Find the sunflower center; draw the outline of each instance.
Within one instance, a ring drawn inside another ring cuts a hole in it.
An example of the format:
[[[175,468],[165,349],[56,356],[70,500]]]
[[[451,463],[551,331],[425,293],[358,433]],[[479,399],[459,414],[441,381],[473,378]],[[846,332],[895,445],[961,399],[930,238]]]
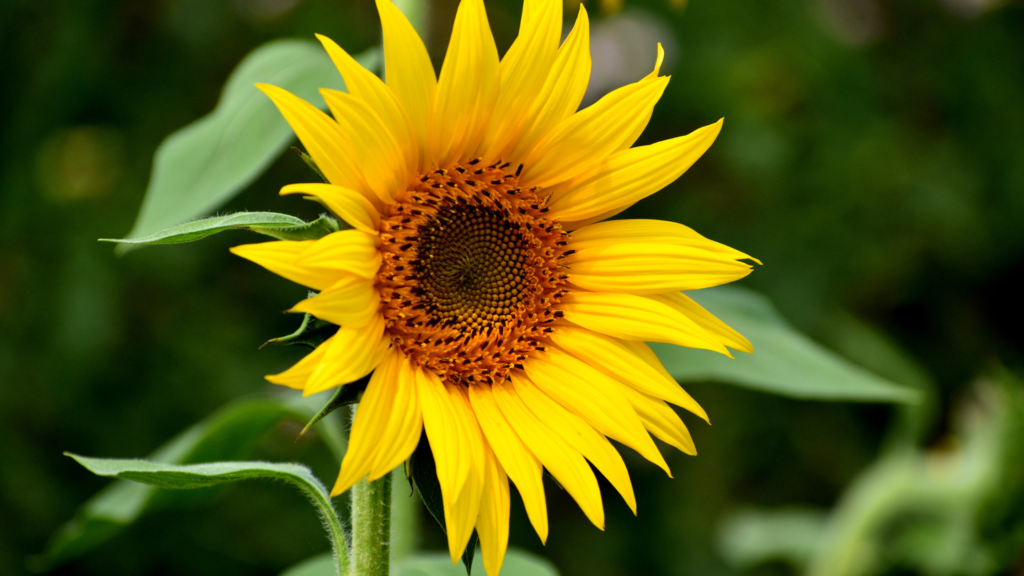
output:
[[[523,225],[506,219],[503,214],[489,207],[456,201],[419,226],[420,236],[414,266],[421,280],[424,300],[431,302],[433,315],[444,323],[464,329],[480,328],[492,323],[499,323],[511,315],[527,286],[526,260],[529,250],[529,241],[524,235]]]
[[[414,362],[455,383],[491,383],[506,377],[508,372],[542,345],[542,340],[559,314],[554,308],[564,293],[566,277],[559,263],[565,251],[566,237],[559,224],[548,219],[538,190],[522,190],[516,173],[508,165],[483,167],[476,161],[423,175],[418,182],[400,195],[381,223],[383,261],[377,282],[389,336]]]

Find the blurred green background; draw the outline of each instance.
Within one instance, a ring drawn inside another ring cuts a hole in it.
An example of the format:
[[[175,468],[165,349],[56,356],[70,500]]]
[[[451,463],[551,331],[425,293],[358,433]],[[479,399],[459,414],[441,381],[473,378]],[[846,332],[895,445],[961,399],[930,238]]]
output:
[[[1024,6],[995,0],[691,0],[683,9],[658,0],[627,1],[622,11],[587,3],[592,16],[593,92],[587,99],[649,73],[657,40],[665,43],[671,82],[640,144],[677,136],[725,116],[725,128],[713,148],[679,181],[625,214],[676,220],[765,261],[743,284],[766,293],[795,325],[834,350],[898,382],[927,390],[930,400],[915,408],[797,401],[712,383],[687,386],[712,416],[713,428],[689,417],[700,457],[665,451],[675,480],[628,453],[640,517],[606,489],[607,528],[593,529],[566,494],[550,486],[551,538],[541,547],[514,496],[511,543],[550,558],[565,575],[842,574],[810,550],[833,506],[835,522],[879,507],[880,524],[867,527],[877,545],[846,549],[863,574],[1024,574],[1024,416],[1019,382],[1024,257]],[[0,6],[0,328],[0,574],[24,574],[54,531],[108,481],[91,475],[61,453],[138,458],[233,399],[269,389],[262,376],[283,369],[303,354],[295,348],[256,349],[266,339],[293,331],[298,319],[277,313],[306,295],[303,289],[228,254],[227,247],[258,238],[241,231],[190,245],[148,248],[119,258],[96,238],[122,236],[131,228],[145,189],[155,148],[166,135],[214,109],[223,82],[242,56],[269,39],[327,34],[354,54],[379,43],[379,23],[372,0],[4,1]],[[52,574],[273,574],[329,547],[318,520],[301,496],[280,485],[243,482],[209,501],[154,513]],[[283,184],[311,179],[299,158],[289,152],[223,210],[268,210],[315,218],[316,205],[276,194]],[[300,426],[288,421],[262,438],[252,457],[308,463],[321,478],[333,480],[337,465],[315,436],[292,442]],[[439,70],[455,10],[455,0],[430,3],[428,48]],[[521,1],[487,0],[488,15],[501,52],[517,34]],[[983,475],[904,511],[904,497],[952,470]],[[420,519],[423,548],[442,549],[443,536],[431,518]]]

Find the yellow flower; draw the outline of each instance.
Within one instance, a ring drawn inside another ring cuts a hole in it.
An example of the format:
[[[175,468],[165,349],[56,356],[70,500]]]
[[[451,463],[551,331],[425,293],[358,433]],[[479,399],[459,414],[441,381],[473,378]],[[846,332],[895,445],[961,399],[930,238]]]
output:
[[[372,374],[358,410],[334,494],[342,493],[362,478],[379,479],[410,457],[424,429],[437,465],[452,560],[459,558],[476,527],[488,574],[498,574],[507,544],[511,478],[542,541],[549,532],[541,468],[546,468],[575,499],[593,524],[603,529],[603,505],[591,464],[607,478],[635,513],[636,502],[625,465],[609,438],[633,449],[669,472],[650,435],[692,455],[694,443],[671,403],[707,419],[705,412],[666,372],[645,341],[664,342],[729,354],[728,347],[750,353],[750,343],[681,292],[733,282],[751,272],[748,255],[707,239],[681,224],[651,220],[603,221],[675,180],[713,143],[722,121],[675,139],[633,149],[669,79],[658,75],[661,53],[653,73],[577,112],[590,75],[588,17],[582,5],[573,31],[559,47],[563,4],[558,0],[526,0],[519,37],[500,62],[481,0],[462,0],[439,79],[418,36],[391,0],[376,0],[384,29],[386,84],[360,66],[330,39],[319,37],[348,85],[348,93],[322,90],[333,118],[284,90],[262,84],[330,183],[294,184],[280,192],[313,195],[352,227],[315,241],[262,243],[236,247],[233,252],[320,293],[292,308],[341,326],[335,335],[287,371],[268,380],[313,394]]]

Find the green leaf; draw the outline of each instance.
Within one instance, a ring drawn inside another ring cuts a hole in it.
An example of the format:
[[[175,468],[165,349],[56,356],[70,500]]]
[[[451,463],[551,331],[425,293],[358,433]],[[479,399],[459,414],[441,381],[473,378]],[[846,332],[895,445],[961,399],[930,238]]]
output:
[[[448,556],[442,553],[424,553],[413,555],[391,566],[391,576],[463,576],[463,569],[453,566]],[[522,550],[511,548],[507,552],[500,576],[559,576],[558,570],[547,560]],[[333,574],[334,567],[333,560],[329,554],[322,554],[306,560],[286,570],[279,576],[329,576]],[[479,553],[473,565],[476,574],[485,574]]]
[[[428,442],[425,433],[421,438],[420,443],[408,463],[410,476],[426,508],[438,523],[446,533],[446,525],[444,513],[443,498],[436,472],[436,465]],[[462,560],[468,574],[472,574],[474,556],[478,539],[476,532],[474,531],[463,554]]]
[[[817,344],[790,326],[778,313],[766,298],[749,290],[730,285],[688,293],[699,303],[751,341],[755,349],[753,354],[735,353],[735,360],[712,352],[656,343],[651,345],[670,373],[679,381],[713,381],[741,386],[769,393],[805,399],[841,401],[885,402],[916,402],[920,400],[920,392],[874,375]]]
[[[313,40],[274,40],[257,48],[243,59],[227,80],[220,99],[213,112],[170,135],[156,151],[150,181],[137,219],[128,237],[141,238],[214,211],[255,180],[286,147],[294,137],[291,129],[268,98],[255,87],[254,83],[262,82],[282,87],[322,108],[326,105],[319,94],[319,88],[345,89],[341,77],[320,45]],[[372,49],[355,58],[370,70],[378,67],[380,50]],[[129,246],[121,245],[118,250],[123,253]]]
[[[282,240],[316,240],[340,229],[338,224],[333,218],[323,215],[315,221],[306,222],[296,217],[284,214],[265,212],[243,212],[201,219],[177,225],[144,237],[121,239],[100,239],[100,241],[124,244],[145,245],[178,244],[197,241],[220,232],[235,229],[245,229]]]
[[[287,395],[277,399],[261,397],[236,401],[170,440],[149,456],[150,460],[169,463],[207,462],[245,457],[266,433],[284,419],[305,422],[318,411],[319,399]],[[44,553],[30,559],[34,571],[45,571],[85,553],[137,520],[147,510],[192,504],[204,494],[191,493],[187,499],[183,493],[161,492],[150,486],[126,481],[115,481],[95,495],[82,506],[74,518],[59,529],[51,538]],[[339,461],[344,455],[346,442],[339,423],[332,419],[323,422],[317,430]]]
[[[94,474],[142,483],[169,490],[195,489],[246,479],[261,479],[280,480],[297,487],[309,498],[328,527],[330,541],[336,557],[341,556],[337,564],[347,565],[348,551],[344,532],[327,490],[308,468],[299,464],[258,462],[220,462],[186,465],[167,464],[145,460],[113,459],[92,458],[66,453]]]
[[[185,465],[169,464],[138,459],[114,459],[94,458],[65,453],[96,475],[129,480],[171,490],[203,488],[226,482],[255,478],[267,478],[283,480],[298,485],[312,496],[321,497],[325,501],[329,501],[328,492],[306,467],[298,464],[286,464],[262,462],[221,462]]]

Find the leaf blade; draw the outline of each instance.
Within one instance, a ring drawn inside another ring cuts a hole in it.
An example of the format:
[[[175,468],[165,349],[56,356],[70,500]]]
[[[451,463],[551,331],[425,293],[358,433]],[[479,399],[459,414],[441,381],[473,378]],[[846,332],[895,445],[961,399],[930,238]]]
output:
[[[100,476],[131,480],[166,489],[195,489],[248,478],[275,478],[294,483],[299,483],[327,498],[327,490],[306,467],[298,464],[287,464],[264,462],[219,462],[183,465],[162,463],[143,459],[112,459],[87,457],[71,453],[64,453],[93,473]]]
[[[723,286],[687,294],[751,341],[755,348],[754,354],[737,354],[735,359],[703,351],[656,343],[650,345],[671,375],[681,382],[710,381],[736,385],[778,395],[814,400],[911,403],[921,400],[918,391],[880,377],[848,361],[814,342],[796,330],[779,314],[765,297],[748,289],[732,286]]]
[[[91,458],[70,453],[65,453],[92,473],[102,476],[139,482],[160,488],[174,490],[202,488],[228,482],[249,479],[264,479],[281,480],[298,488],[309,498],[327,525],[331,544],[336,558],[335,567],[344,567],[338,571],[347,574],[348,552],[346,538],[339,518],[327,490],[308,468],[300,464],[263,462],[216,462],[186,465],[168,464],[148,460]]]
[[[293,216],[269,212],[242,212],[200,219],[177,225],[143,237],[119,239],[100,239],[100,241],[136,245],[161,245],[194,242],[224,231],[235,229],[245,229],[282,240],[306,240],[317,239],[339,229],[336,221],[325,215],[309,223]]]
[[[143,237],[213,211],[250,184],[287,146],[294,137],[290,128],[269,100],[253,86],[259,81],[280,86],[322,108],[326,106],[319,94],[319,88],[345,89],[340,75],[320,46],[311,40],[286,39],[273,41],[259,47],[244,58],[228,78],[220,99],[213,112],[170,135],[156,150],[150,180],[138,215],[128,238]],[[365,66],[373,70],[379,63],[379,50],[372,49],[355,57]],[[123,245],[118,248],[122,253],[131,246]]]
[[[203,462],[245,457],[263,435],[285,418],[303,423],[320,411],[319,399],[289,395],[278,398],[259,397],[239,400],[228,405],[174,437],[148,456],[150,460],[171,463]],[[137,520],[150,509],[176,506],[189,502],[172,494],[183,495],[188,493],[158,491],[154,487],[125,480],[117,480],[100,490],[82,506],[73,518],[58,529],[51,537],[43,553],[32,558],[33,567],[45,571],[86,553]],[[336,457],[340,459],[345,451],[344,435],[337,420],[329,419],[318,425],[317,431]]]

